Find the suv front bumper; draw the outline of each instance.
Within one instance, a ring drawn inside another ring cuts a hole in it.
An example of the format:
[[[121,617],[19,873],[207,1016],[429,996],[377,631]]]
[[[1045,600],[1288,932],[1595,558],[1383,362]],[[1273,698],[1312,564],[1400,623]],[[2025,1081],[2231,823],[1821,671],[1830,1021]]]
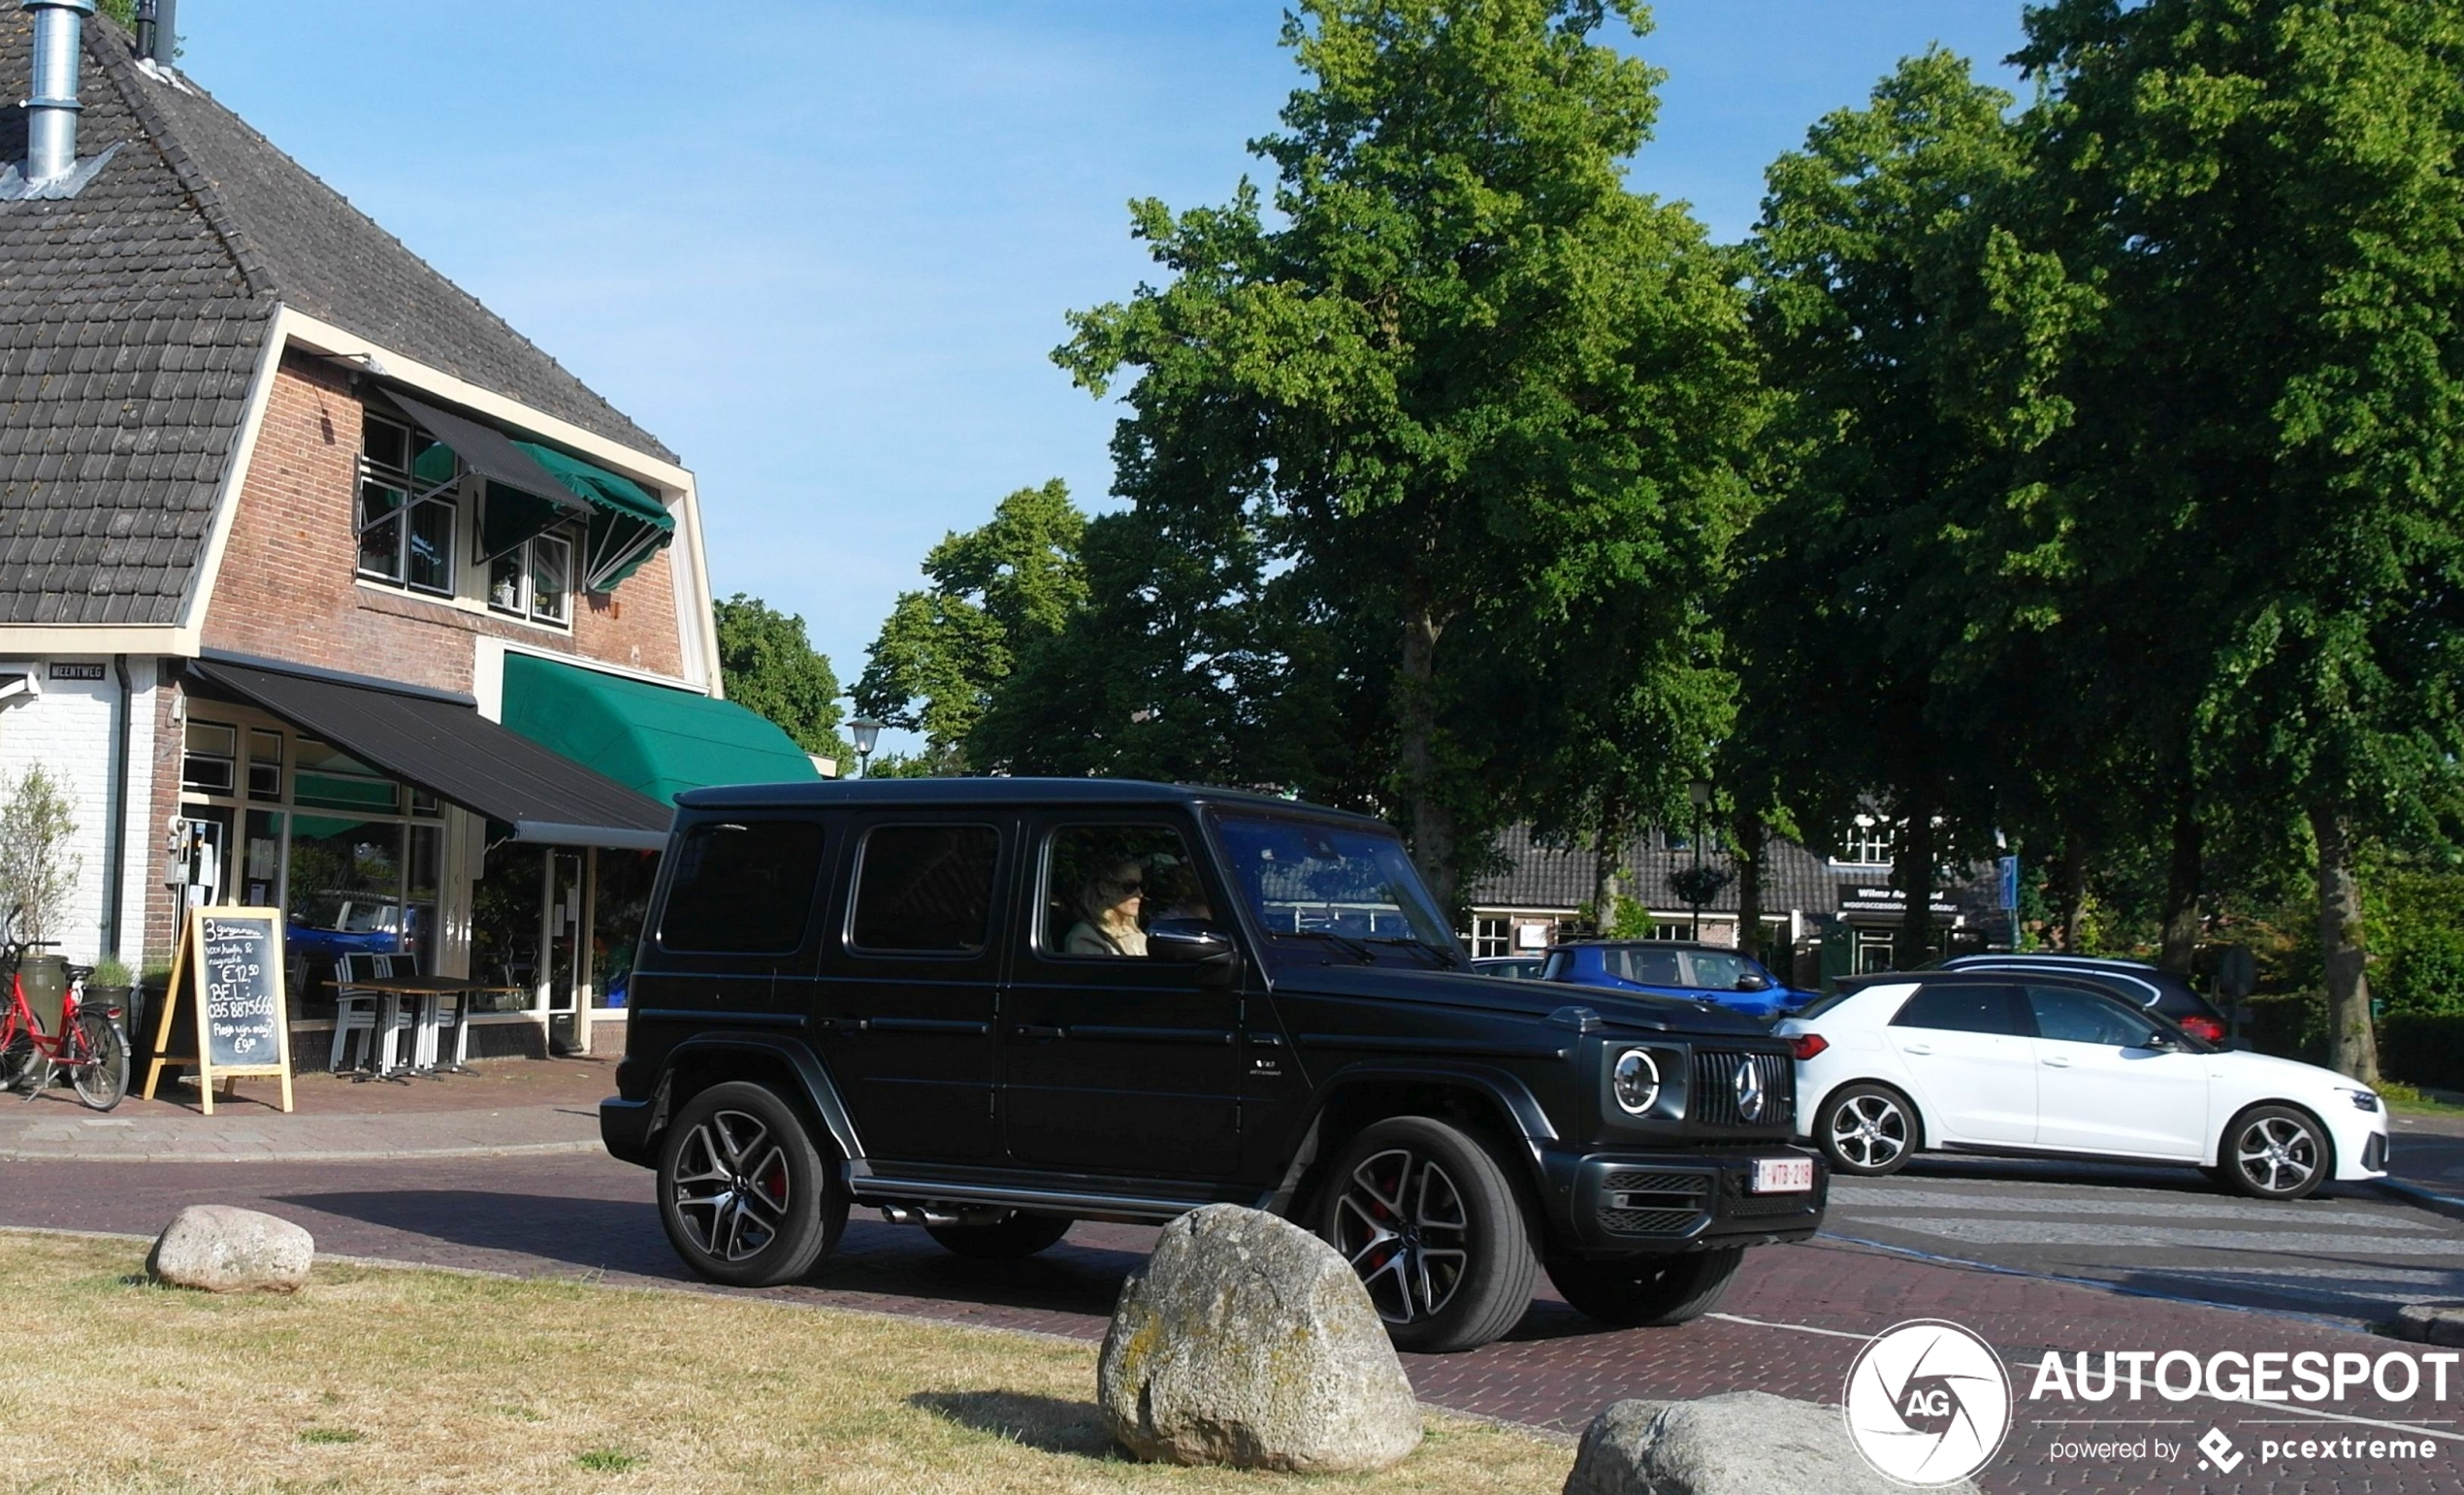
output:
[[[1712,1154],[1702,1153],[1615,1153],[1568,1156],[1552,1168],[1570,1217],[1566,1221],[1573,1245],[1586,1251],[1664,1252],[1745,1246],[1806,1239],[1820,1227],[1827,1197],[1828,1170],[1820,1155],[1783,1144]],[[1756,1158],[1813,1158],[1814,1185],[1811,1191],[1759,1194],[1750,1190]]]

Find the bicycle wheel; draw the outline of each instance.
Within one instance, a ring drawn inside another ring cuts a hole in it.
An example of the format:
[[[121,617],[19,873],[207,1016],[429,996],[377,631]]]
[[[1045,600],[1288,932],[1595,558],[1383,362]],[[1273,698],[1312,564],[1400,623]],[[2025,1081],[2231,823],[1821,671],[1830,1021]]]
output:
[[[81,1102],[98,1111],[108,1111],[116,1106],[125,1094],[129,1072],[129,1050],[123,1034],[101,1013],[81,1013],[75,1024],[76,1063],[70,1071],[73,1086]]]
[[[32,1027],[14,1029],[5,1047],[0,1049],[0,1090],[16,1091],[31,1087],[43,1070],[43,1057],[38,1049],[36,1040],[43,1032],[40,1019],[29,1016]]]

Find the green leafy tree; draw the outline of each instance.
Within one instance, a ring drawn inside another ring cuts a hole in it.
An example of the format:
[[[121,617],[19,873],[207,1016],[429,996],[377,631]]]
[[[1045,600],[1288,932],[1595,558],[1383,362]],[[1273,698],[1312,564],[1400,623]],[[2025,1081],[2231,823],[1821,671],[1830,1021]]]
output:
[[[2464,138],[2464,10],[2411,0],[2160,0],[2125,10],[2105,0],[2066,0],[2031,12],[2026,62],[2048,82],[2044,153],[2069,221],[2065,240],[2094,256],[2078,273],[2099,277],[2128,401],[2161,415],[2160,436],[2134,450],[2131,479],[2201,530],[2230,537],[2216,553],[2219,648],[2195,714],[2206,771],[2233,800],[2300,817],[2315,853],[2318,926],[2337,1068],[2366,1080],[2376,1075],[2358,870],[2369,842],[2423,843],[2443,833],[2432,808],[2451,783],[2458,753],[2464,483],[2464,199],[2454,172]],[[2095,528],[2106,534],[2147,512],[2117,504]]]
[[[1646,141],[1656,110],[1656,71],[1593,38],[1612,15],[1638,34],[1648,14],[1629,0],[1308,0],[1286,22],[1284,39],[1309,78],[1254,150],[1275,167],[1274,217],[1246,182],[1228,205],[1173,215],[1153,200],[1133,205],[1134,226],[1170,280],[1072,318],[1077,336],[1054,356],[1096,394],[1132,373],[1115,446],[1117,488],[1157,533],[1251,536],[1273,575],[1260,591],[1280,616],[1251,634],[1269,674],[1314,716],[1350,717],[1338,754],[1302,776],[1397,815],[1435,892],[1450,905],[1510,804],[1498,780],[1529,741],[1495,710],[1495,686],[1537,632],[1558,627],[1614,589],[1664,584],[1687,593],[1729,520],[1714,509],[1747,501],[1728,460],[1750,427],[1752,375],[1729,265],[1683,209],[1628,191],[1624,164]],[[1195,666],[1208,651],[1182,643],[1180,661]],[[1634,658],[1644,668],[1662,653],[1654,639]]]
[[[39,941],[56,937],[61,931],[82,869],[82,858],[73,850],[79,828],[65,783],[39,763],[28,767],[0,807],[0,912],[15,911],[14,938]]]
[[[971,532],[948,534],[923,563],[931,587],[900,595],[868,652],[868,663],[853,694],[858,708],[891,726],[922,731],[926,745],[915,764],[932,772],[968,772],[967,739],[1024,648],[1058,634],[1087,596],[1079,552],[1087,523],[1057,477],[1038,487],[1020,489],[1000,501],[990,522]]]
[[[802,617],[776,611],[758,599],[739,593],[715,604],[714,614],[724,685],[728,698],[778,725],[806,752],[835,758],[844,768],[852,763],[853,749],[840,734],[839,682],[827,658],[811,648]]]
[[[1730,608],[1756,693],[1739,731],[1756,739],[1755,789],[1768,785],[1818,838],[1835,832],[1870,801],[1896,824],[1895,882],[1906,899],[1897,957],[1902,967],[1920,963],[1932,936],[1930,905],[1942,861],[1982,841],[1994,817],[1995,776],[1978,736],[1994,719],[1977,708],[1990,663],[1975,657],[1968,630],[1982,595],[2006,589],[2015,547],[1978,517],[2010,509],[2023,456],[2061,423],[2043,387],[2053,371],[2038,354],[2070,307],[2037,292],[2045,270],[1999,223],[1997,214],[2024,186],[2026,163],[2004,92],[1975,82],[1964,60],[1938,49],[1906,60],[1877,86],[1867,107],[1830,114],[1773,167],[1757,238],[1756,316],[1772,382],[1785,394],[1774,451],[1776,497],[1749,534]]]

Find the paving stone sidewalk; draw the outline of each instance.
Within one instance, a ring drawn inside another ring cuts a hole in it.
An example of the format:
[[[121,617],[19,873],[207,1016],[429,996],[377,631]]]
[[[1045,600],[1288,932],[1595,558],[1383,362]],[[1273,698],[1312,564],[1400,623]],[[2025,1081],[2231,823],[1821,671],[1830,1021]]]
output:
[[[75,1160],[101,1162],[217,1161],[298,1162],[599,1152],[596,1102],[614,1090],[613,1061],[598,1059],[504,1060],[476,1066],[468,1074],[375,1082],[317,1072],[294,1077],[294,1112],[280,1112],[276,1081],[243,1078],[233,1095],[217,1095],[212,1116],[203,1115],[194,1086],[165,1081],[152,1101],[142,1098],[143,1071],[132,1078],[132,1093],[109,1114],[92,1112],[62,1086],[34,1096],[0,1092],[0,1161]]]

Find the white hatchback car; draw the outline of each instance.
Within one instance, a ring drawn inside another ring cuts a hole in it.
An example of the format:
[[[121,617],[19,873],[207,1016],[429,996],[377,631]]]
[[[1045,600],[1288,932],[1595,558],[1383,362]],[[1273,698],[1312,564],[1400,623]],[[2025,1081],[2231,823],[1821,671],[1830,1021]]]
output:
[[[1797,1039],[1798,1125],[1843,1175],[1893,1174],[1920,1150],[2067,1154],[2194,1165],[2255,1198],[2297,1200],[2327,1181],[2383,1177],[2388,1149],[2384,1105],[2375,1091],[2347,1077],[2310,1064],[2212,1047],[2084,980],[2051,975],[1942,970],[1875,979],[1778,1023],[1776,1032]]]

